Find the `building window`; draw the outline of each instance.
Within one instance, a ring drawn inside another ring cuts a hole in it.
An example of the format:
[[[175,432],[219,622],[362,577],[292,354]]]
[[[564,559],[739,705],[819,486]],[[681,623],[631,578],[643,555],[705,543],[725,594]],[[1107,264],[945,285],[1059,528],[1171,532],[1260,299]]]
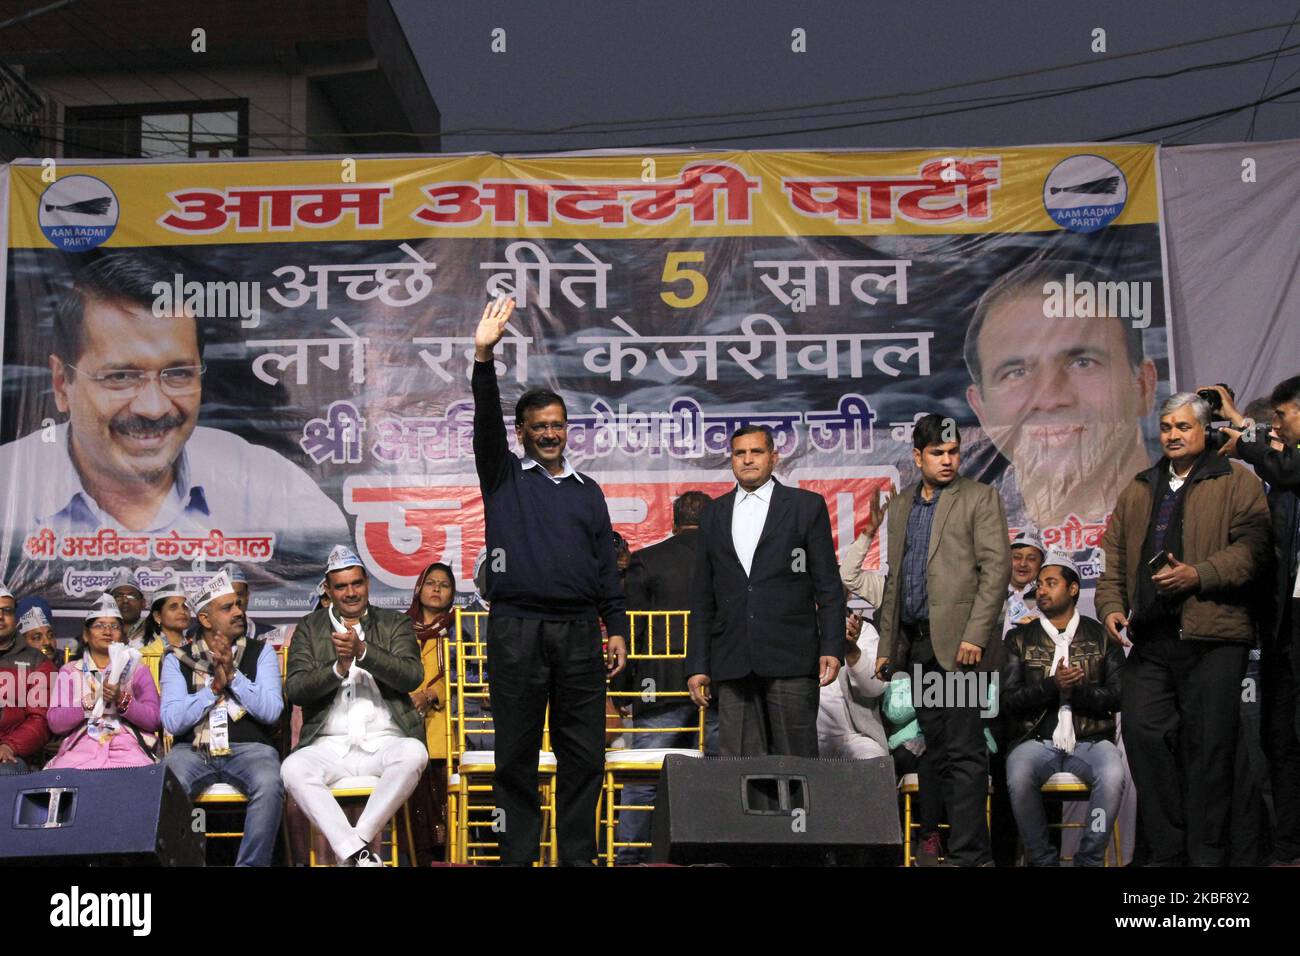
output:
[[[182,103],[161,103],[105,107],[70,107],[65,110],[64,157],[71,158],[228,158],[248,155],[247,100]]]

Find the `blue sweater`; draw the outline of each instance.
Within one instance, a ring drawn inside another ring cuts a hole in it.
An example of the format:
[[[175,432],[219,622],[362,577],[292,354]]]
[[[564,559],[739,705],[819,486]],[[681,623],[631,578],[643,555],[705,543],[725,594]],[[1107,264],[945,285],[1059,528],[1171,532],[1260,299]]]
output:
[[[487,596],[491,615],[548,620],[604,620],[609,635],[628,636],[627,623],[608,508],[601,488],[589,476],[569,477],[556,484],[541,467],[524,469],[520,460],[509,451],[498,386],[492,362],[474,362],[472,387],[475,403],[473,445],[484,505],[487,549]]]

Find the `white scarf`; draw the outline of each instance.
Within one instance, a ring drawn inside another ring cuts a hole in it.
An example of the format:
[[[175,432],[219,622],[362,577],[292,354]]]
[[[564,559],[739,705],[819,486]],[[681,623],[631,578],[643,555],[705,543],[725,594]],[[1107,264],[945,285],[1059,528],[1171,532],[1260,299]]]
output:
[[[369,692],[372,688],[378,691],[372,675],[354,658],[340,689],[347,709],[347,745],[358,747],[371,753],[378,749],[379,741],[367,737],[367,729],[375,713],[376,708]],[[328,611],[331,624],[337,632],[350,630],[335,613],[331,606]],[[359,620],[354,627],[359,640],[364,643],[366,634]]]
[[[95,662],[88,649],[83,652],[81,670],[83,685],[83,716],[87,723],[87,735],[102,744],[117,733],[121,725],[121,717],[117,705],[106,706],[103,694],[103,684],[114,684],[122,688],[128,688],[134,676],[134,668],[140,659],[139,652],[116,642],[109,646],[109,663],[107,669],[101,669]]]
[[[1069,648],[1080,622],[1080,616],[1076,608],[1064,631],[1058,631],[1045,616],[1040,617],[1040,624],[1053,642],[1055,649],[1049,677],[1055,675],[1059,667],[1069,665]],[[1068,702],[1061,704],[1058,710],[1057,722],[1052,741],[1053,745],[1066,753],[1074,753],[1076,740],[1071,706]]]

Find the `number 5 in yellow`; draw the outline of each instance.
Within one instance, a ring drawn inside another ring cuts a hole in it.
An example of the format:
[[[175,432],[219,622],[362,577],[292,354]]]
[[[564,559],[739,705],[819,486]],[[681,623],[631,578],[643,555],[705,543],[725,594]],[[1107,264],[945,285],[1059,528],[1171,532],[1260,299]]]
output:
[[[704,263],[704,251],[688,252],[668,252],[662,276],[663,283],[688,282],[692,291],[687,295],[683,296],[674,291],[661,292],[660,296],[665,303],[674,308],[689,308],[699,304],[707,296],[709,289],[707,278],[698,270],[685,267],[685,263]]]

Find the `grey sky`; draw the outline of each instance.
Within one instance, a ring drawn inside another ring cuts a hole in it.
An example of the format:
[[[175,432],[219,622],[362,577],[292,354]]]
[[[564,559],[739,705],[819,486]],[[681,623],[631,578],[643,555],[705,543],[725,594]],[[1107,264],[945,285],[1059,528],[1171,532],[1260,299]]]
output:
[[[1096,0],[1092,3],[948,0],[779,2],[775,0],[550,0],[545,2],[391,0],[442,114],[443,150],[533,151],[644,146],[688,141],[686,145],[744,148],[800,147],[875,148],[1002,145],[1097,140],[1254,101],[1261,95],[1275,53],[1300,9],[1296,0],[1209,2],[1205,0]],[[1206,65],[1253,56],[1260,61],[980,110],[948,100],[1018,96]],[[1246,110],[1192,131],[1186,125],[1130,138],[1171,142],[1221,142],[1247,139],[1252,111]],[[1300,93],[1259,107],[1253,139],[1300,137]],[[467,128],[554,129],[575,124],[644,119],[659,129],[531,135],[454,134]],[[1267,83],[1268,95],[1300,84],[1300,21],[1296,21]],[[912,92],[1046,69],[1053,71],[905,98],[822,106],[810,104]],[[747,112],[796,106],[774,118],[737,124],[685,119],[686,114]],[[790,132],[943,110],[950,115],[824,131]],[[1134,57],[1126,54],[1272,25],[1278,28]],[[1092,53],[1092,30],[1105,29],[1107,53]],[[806,53],[791,52],[792,30],[806,30]],[[491,52],[495,28],[505,29],[506,53]]]

